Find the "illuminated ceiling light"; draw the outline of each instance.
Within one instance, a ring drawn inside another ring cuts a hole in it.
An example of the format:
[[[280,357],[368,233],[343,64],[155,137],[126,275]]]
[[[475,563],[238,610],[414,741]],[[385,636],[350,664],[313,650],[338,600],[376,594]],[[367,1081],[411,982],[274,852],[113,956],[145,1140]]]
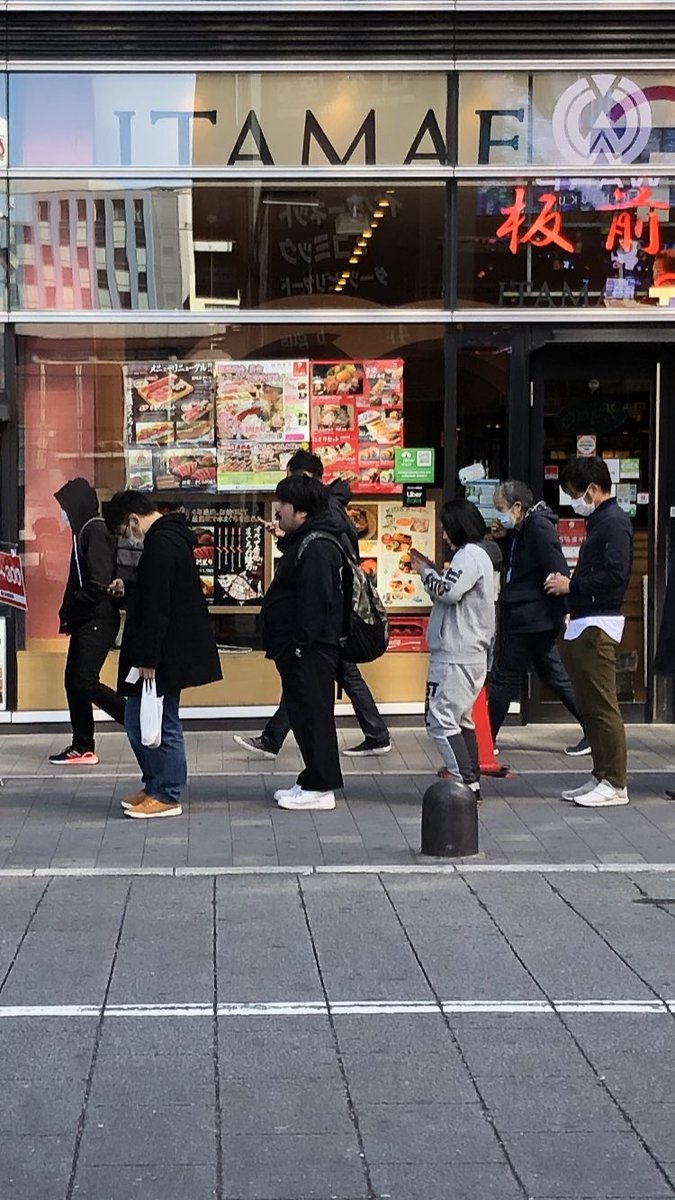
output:
[[[367,246],[367,242],[364,238],[360,238],[358,242],[358,246],[363,248]]]
[[[363,236],[364,239],[368,239],[372,238],[373,235],[372,230],[368,229],[369,230],[364,231]]]
[[[378,209],[384,209],[390,207],[390,201],[385,198],[378,201]]]
[[[381,207],[378,206],[373,215],[375,219],[380,219],[385,215],[384,212]]]
[[[363,251],[360,247],[356,247],[353,252],[353,255],[357,258],[363,255]]]
[[[358,257],[354,256],[351,256],[349,260],[350,264],[354,265],[358,264]]]
[[[379,222],[377,220],[373,220],[371,223],[371,229],[376,230],[378,227]]]
[[[340,292],[344,289],[342,284],[338,284],[335,288],[335,292]]]
[[[386,194],[389,195],[394,195],[395,193],[395,189],[391,188],[393,189],[386,189]]]

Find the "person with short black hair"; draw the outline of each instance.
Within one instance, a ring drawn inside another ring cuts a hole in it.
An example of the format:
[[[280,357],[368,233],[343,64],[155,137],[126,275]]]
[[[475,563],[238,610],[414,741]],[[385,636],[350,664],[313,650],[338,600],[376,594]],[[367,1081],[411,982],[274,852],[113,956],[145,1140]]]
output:
[[[558,518],[544,502],[535,503],[532,491],[524,481],[508,479],[498,484],[494,493],[496,516],[492,526],[492,534],[502,546],[506,569],[500,600],[501,622],[499,655],[490,683],[489,707],[492,735],[495,740],[507,715],[511,702],[519,698],[523,674],[531,667],[550,688],[575,719],[581,723],[569,677],[562,663],[556,642],[564,627],[565,603],[563,599],[546,595],[544,581],[553,573],[570,574],[557,531]],[[579,742],[566,748],[566,753],[573,755],[590,754],[590,745],[584,737]]]
[[[120,654],[118,690],[127,694],[126,725],[128,738],[142,772],[142,790],[121,802],[127,817],[145,819],[175,816],[182,814],[181,798],[187,779],[187,761],[179,708],[181,690],[220,680],[222,676],[216,643],[193,552],[196,540],[181,513],[171,512],[163,516],[147,494],[130,490],[116,493],[106,507],[106,521],[109,531],[143,544],[135,586],[130,595]],[[155,680],[158,694],[163,697],[163,714],[160,745],[156,749],[142,745],[140,711],[142,688],[145,680]],[[135,667],[141,678],[130,684],[128,677]],[[115,584],[115,593],[120,596],[125,592],[121,579]]]
[[[486,680],[488,651],[495,632],[494,571],[491,559],[483,544],[486,534],[485,522],[477,507],[464,498],[446,502],[441,513],[443,537],[452,554],[450,566],[439,573],[433,563],[413,548],[411,555],[413,569],[417,570],[433,603],[427,634],[430,653],[425,718],[427,729],[439,750],[445,766],[441,774],[462,780],[479,796],[480,791],[479,755],[472,710]]]
[[[569,597],[570,618],[563,644],[564,659],[574,688],[575,698],[592,749],[593,771],[590,779],[580,787],[563,791],[562,798],[583,807],[602,807],[628,804],[626,735],[617,695],[616,660],[625,625],[622,607],[632,570],[633,532],[630,520],[611,495],[612,483],[607,465],[600,457],[573,458],[561,475],[561,486],[571,498],[573,512],[586,520],[587,534],[571,579],[563,573],[552,573],[544,585],[550,596]]]
[[[374,755],[379,756],[391,752],[391,742],[388,728],[380,713],[370,690],[357,665],[341,661],[338,670],[338,684],[350,700],[363,735],[363,741],[343,751],[347,756],[358,757]],[[268,720],[260,735],[234,734],[234,741],[250,752],[272,758],[278,755],[290,731],[290,723],[283,695],[279,707]],[[346,509],[351,500],[351,489],[343,480],[337,479],[327,488],[329,509],[340,527],[339,539],[346,552],[358,562],[359,556],[358,532]],[[322,480],[324,467],[320,457],[300,448],[287,463],[287,475],[303,474]],[[278,530],[272,529],[273,533],[278,536]]]
[[[344,601],[342,584],[343,556],[339,542],[340,526],[330,511],[328,491],[318,479],[300,473],[281,480],[276,489],[276,518],[284,535],[279,542],[282,557],[262,604],[262,641],[267,657],[274,661],[279,673],[290,724],[305,765],[293,787],[279,789],[274,795],[281,808],[292,810],[332,810],[335,806],[335,793],[342,785],[334,711],[335,686],[340,658],[340,641],[344,627]]]

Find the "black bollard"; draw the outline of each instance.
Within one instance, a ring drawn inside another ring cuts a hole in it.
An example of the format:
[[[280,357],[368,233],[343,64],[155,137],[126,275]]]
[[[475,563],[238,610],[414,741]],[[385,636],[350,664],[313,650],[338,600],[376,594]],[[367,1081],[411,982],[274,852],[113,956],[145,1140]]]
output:
[[[423,798],[421,836],[421,854],[437,857],[466,857],[478,854],[478,822],[477,801],[474,792],[461,781],[452,779],[444,779],[428,787]]]

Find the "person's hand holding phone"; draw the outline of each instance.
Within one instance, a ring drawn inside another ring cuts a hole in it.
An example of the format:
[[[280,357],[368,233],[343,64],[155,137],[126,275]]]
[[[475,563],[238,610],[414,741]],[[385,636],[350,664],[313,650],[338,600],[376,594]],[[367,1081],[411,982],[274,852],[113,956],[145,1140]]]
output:
[[[416,549],[413,546],[410,551],[410,561],[412,569],[420,575],[424,569],[430,569],[435,570],[435,565],[431,560]]]

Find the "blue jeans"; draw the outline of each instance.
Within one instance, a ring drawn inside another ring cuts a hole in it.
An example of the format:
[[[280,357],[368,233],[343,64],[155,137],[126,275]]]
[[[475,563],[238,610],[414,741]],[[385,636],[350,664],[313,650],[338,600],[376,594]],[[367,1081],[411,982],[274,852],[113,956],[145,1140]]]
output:
[[[150,748],[142,745],[140,729],[140,695],[134,695],[127,698],[125,721],[127,736],[142,773],[143,788],[146,794],[166,803],[178,804],[187,780],[187,759],[182,727],[179,717],[180,693],[170,693],[163,696],[162,740],[158,748]]]

